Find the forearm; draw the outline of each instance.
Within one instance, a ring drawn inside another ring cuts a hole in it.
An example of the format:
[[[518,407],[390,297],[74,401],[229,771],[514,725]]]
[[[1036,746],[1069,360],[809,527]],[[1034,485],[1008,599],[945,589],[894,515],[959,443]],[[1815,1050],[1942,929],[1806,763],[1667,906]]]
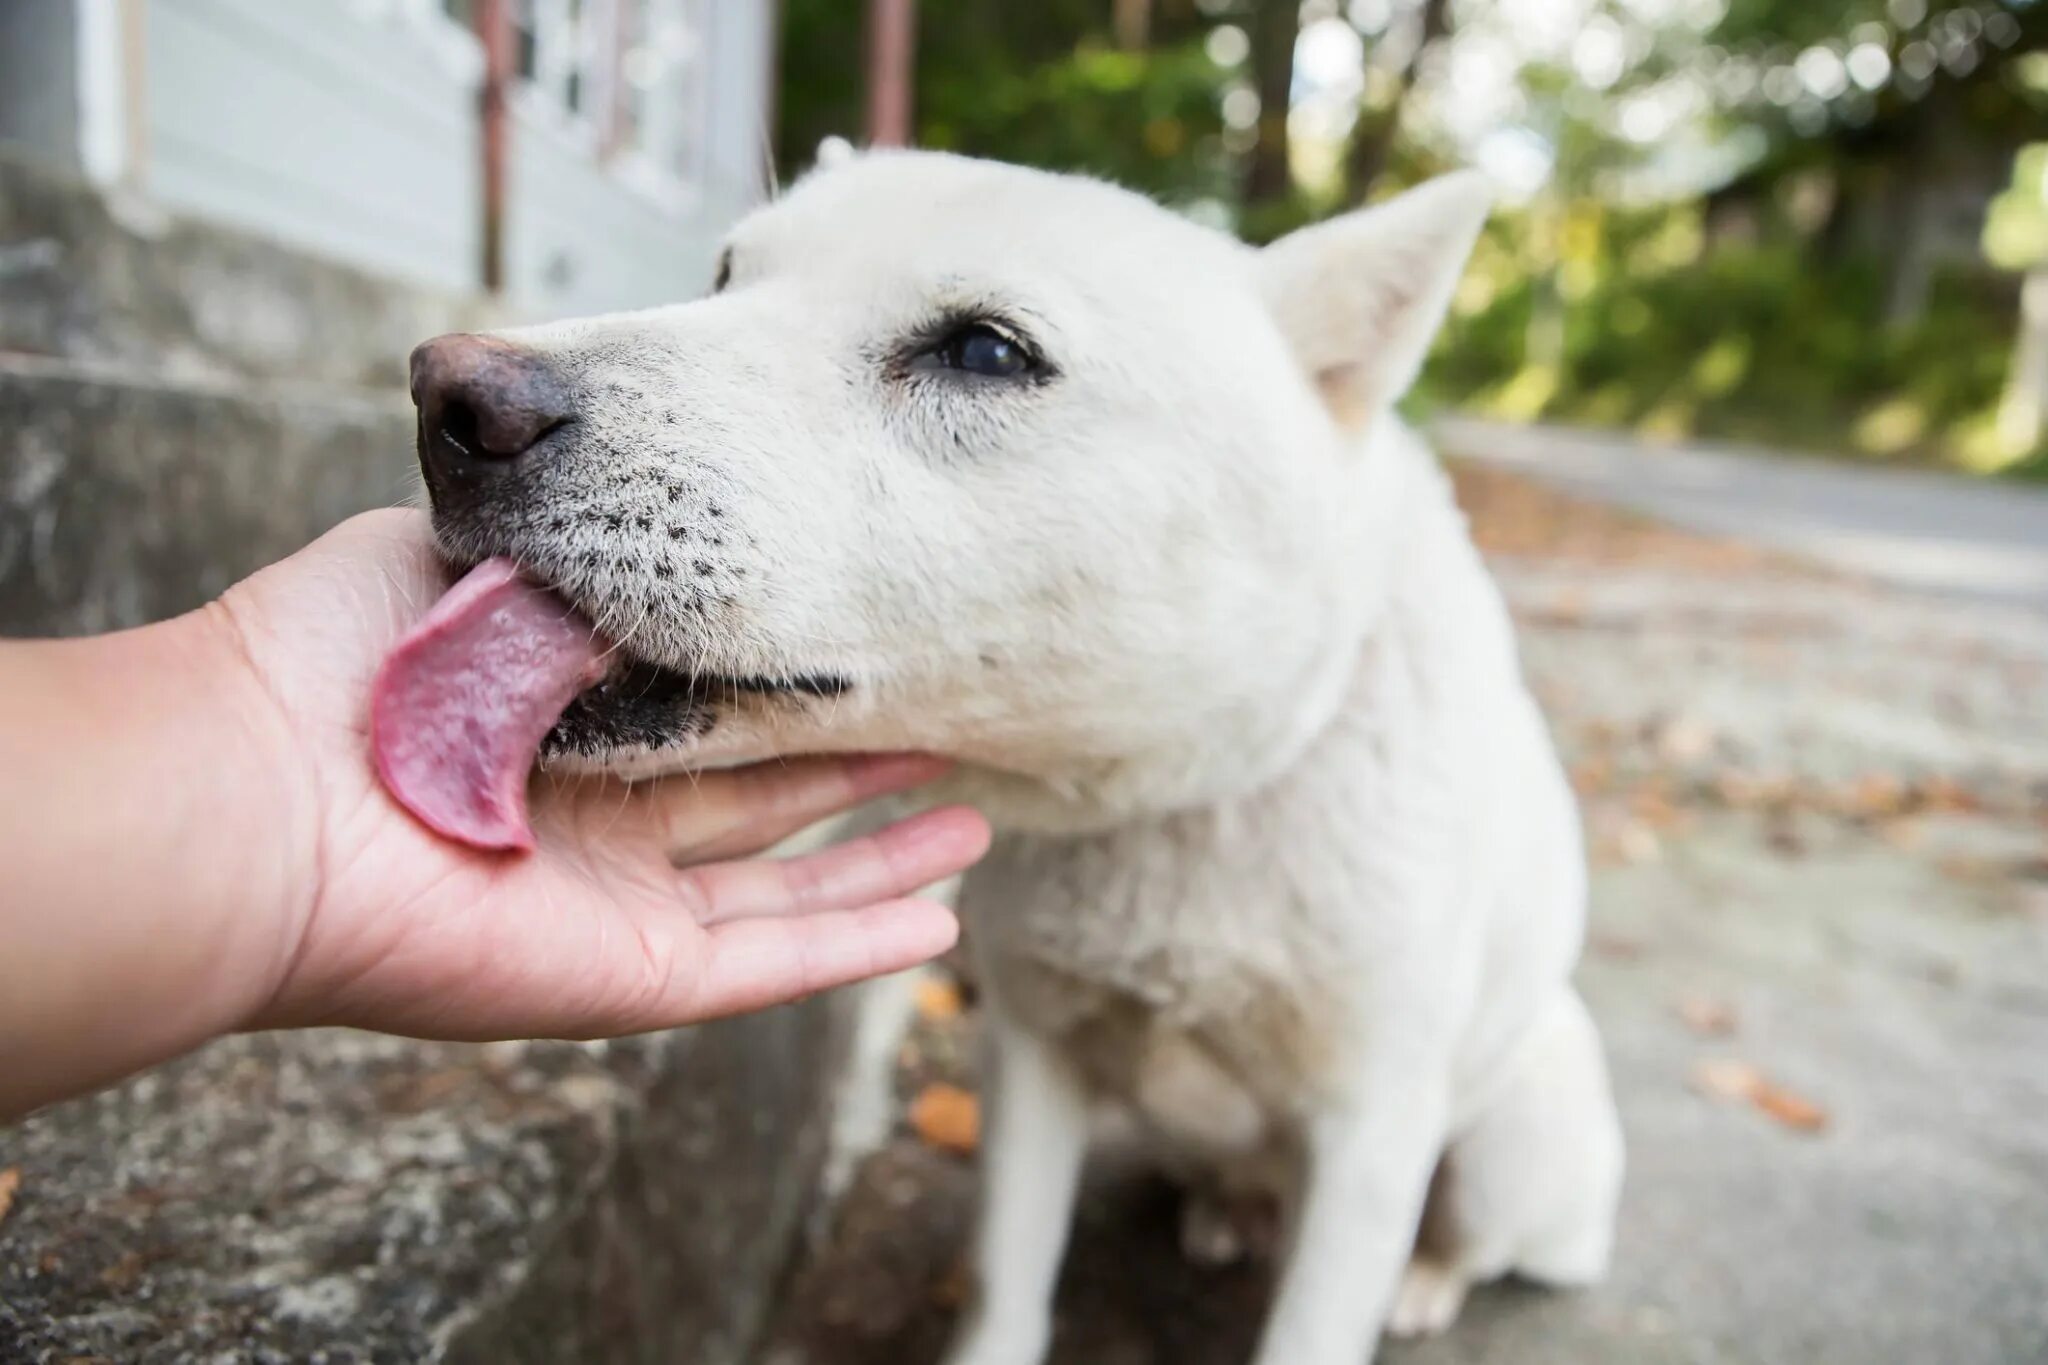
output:
[[[0,954],[0,1120],[188,1050],[247,1019],[283,970],[294,883],[303,883],[312,814],[276,771],[281,719],[239,658],[232,628],[210,611],[94,640],[0,643]]]

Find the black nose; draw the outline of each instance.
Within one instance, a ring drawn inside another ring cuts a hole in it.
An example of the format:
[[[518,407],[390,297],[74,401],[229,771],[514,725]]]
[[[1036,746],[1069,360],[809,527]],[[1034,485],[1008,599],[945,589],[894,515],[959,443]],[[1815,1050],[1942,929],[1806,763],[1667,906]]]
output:
[[[508,342],[474,334],[448,334],[429,341],[414,349],[410,361],[411,393],[419,414],[419,458],[429,479],[461,479],[508,465],[529,451],[546,434],[574,419],[571,402],[563,383],[544,360]]]

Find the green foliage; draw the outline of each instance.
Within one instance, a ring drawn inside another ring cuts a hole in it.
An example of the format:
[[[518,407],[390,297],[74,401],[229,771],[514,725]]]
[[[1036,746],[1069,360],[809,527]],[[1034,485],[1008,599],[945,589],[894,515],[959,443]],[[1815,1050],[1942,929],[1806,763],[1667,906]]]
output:
[[[1111,7],[1105,0],[952,0],[920,6],[915,118],[919,145],[1102,176],[1177,202],[1231,193],[1233,161],[1223,148],[1219,98],[1229,76],[1202,53],[1199,40],[1206,27],[1164,3],[1155,17],[1153,44],[1144,52],[1116,51],[1108,29]],[[863,6],[843,0],[787,0],[778,153],[786,175],[807,166],[821,137],[834,134],[858,141],[862,129]]]
[[[1975,273],[1952,273],[1939,280],[1924,318],[1906,329],[1883,325],[1884,263],[1868,258],[1822,264],[1792,243],[1721,248],[1691,260],[1681,248],[1699,238],[1695,210],[1683,207],[1603,215],[1590,256],[1567,263],[1563,273],[1576,284],[1564,304],[1563,351],[1555,367],[1531,366],[1526,346],[1540,297],[1534,277],[1516,265],[1531,227],[1523,218],[1506,217],[1491,230],[1462,296],[1466,304],[1447,330],[1425,380],[1427,402],[1496,411],[1507,416],[1633,427],[1664,437],[1697,434],[1884,457],[1957,457],[1971,430],[1996,406],[2005,377],[2011,308],[2001,282]]]
[[[937,71],[920,86],[926,109],[919,121],[921,140],[929,147],[997,157],[1045,168],[1086,171],[1174,201],[1230,193],[1232,160],[1224,153],[1219,105],[1220,72],[1196,44],[1141,53],[1116,51],[1090,43],[1035,66],[1010,71]]]
[[[1512,76],[1522,100],[1514,118],[1555,151],[1553,178],[1533,204],[1490,229],[1416,404],[1742,439],[1877,457],[1994,463],[1978,454],[2005,381],[2017,309],[2014,274],[2048,258],[2048,143],[2030,148],[1985,223],[1985,262],[1968,260],[1944,230],[1945,265],[1923,308],[1899,267],[1921,251],[1896,226],[1932,221],[1912,192],[1932,186],[1931,204],[1950,216],[1959,183],[1992,195],[2011,151],[2048,129],[2048,0],[1927,0],[1916,17],[1913,0],[1729,0],[1720,22],[1703,34],[1681,16],[1703,10],[1600,0],[1598,16],[1626,36],[1626,68],[1596,92],[1572,64],[1524,62]],[[1240,202],[1248,137],[1224,130],[1222,96],[1251,72],[1217,66],[1202,44],[1215,22],[1244,24],[1253,7],[1156,0],[1145,51],[1117,48],[1109,0],[929,0],[919,7],[916,119],[919,144],[1114,179],[1176,205],[1204,199],[1224,205],[1248,239],[1262,242],[1342,208],[1350,187],[1325,184],[1254,205]],[[1670,152],[1664,139],[1625,135],[1628,101],[1671,83],[1717,79],[1723,62],[1783,79],[1802,50],[1821,45],[1840,55],[1875,42],[1884,46],[1891,83],[1867,90],[1841,79],[1825,108],[1806,93],[1767,98],[1754,78],[1745,96],[1717,96],[1702,124],[1759,153],[1716,197],[1718,211],[1747,209],[1748,237],[1709,245],[1702,198],[1624,209],[1602,200]],[[786,177],[806,167],[823,135],[861,136],[865,5],[848,0],[785,0],[779,159]],[[1429,142],[1426,91],[1419,121],[1402,114],[1380,184],[1414,184],[1470,151]],[[1898,77],[1914,44],[1928,52],[1968,9],[1981,38],[1970,61],[1911,83]],[[1499,0],[1459,0],[1448,12],[1467,25]],[[2007,471],[2048,479],[2048,451]]]
[[[1996,266],[2020,272],[2048,264],[2048,143],[2037,143],[2024,149],[2016,160],[2012,187],[1993,201],[1988,212],[1984,236],[1986,255]]]

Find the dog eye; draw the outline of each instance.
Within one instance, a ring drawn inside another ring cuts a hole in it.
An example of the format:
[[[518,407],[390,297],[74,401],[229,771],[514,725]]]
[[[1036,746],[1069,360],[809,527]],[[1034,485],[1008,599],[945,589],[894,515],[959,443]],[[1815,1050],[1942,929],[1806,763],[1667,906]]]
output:
[[[1016,377],[1034,368],[1036,361],[1020,342],[987,323],[976,323],[959,327],[940,341],[928,354],[942,367],[982,377],[999,379]]]
[[[717,263],[711,293],[716,294],[724,291],[731,281],[733,262],[733,250],[729,247],[720,253]]]

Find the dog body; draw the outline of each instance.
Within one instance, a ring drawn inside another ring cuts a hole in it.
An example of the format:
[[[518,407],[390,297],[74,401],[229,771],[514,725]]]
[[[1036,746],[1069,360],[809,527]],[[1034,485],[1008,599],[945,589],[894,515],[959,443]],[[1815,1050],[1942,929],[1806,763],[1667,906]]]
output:
[[[504,334],[574,414],[521,435],[518,456],[481,467],[457,439],[425,466],[442,544],[455,560],[511,554],[605,627],[631,671],[575,704],[550,743],[553,764],[643,774],[806,751],[919,748],[960,759],[951,795],[983,806],[1000,839],[964,887],[963,910],[991,999],[994,1045],[977,1302],[954,1353],[954,1365],[1030,1365],[1047,1349],[1052,1289],[1094,1105],[1127,1106],[1167,1152],[1283,1194],[1290,1246],[1260,1365],[1359,1365],[1383,1327],[1442,1327],[1471,1281],[1512,1270],[1575,1284],[1604,1268],[1622,1156],[1597,1039],[1567,980],[1581,933],[1583,878],[1573,801],[1515,660],[1509,621],[1429,453],[1389,412],[1419,367],[1487,210],[1485,187],[1457,176],[1256,251],[1107,185],[942,156],[894,152],[817,174],[734,229],[715,296],[691,305]],[[474,382],[435,405],[515,403]]]
[[[1597,1280],[1607,1261],[1622,1152],[1597,1040],[1567,978],[1579,951],[1584,885],[1575,807],[1535,706],[1518,682],[1508,621],[1437,469],[1408,432],[1390,425],[1369,458],[1392,475],[1382,491],[1397,509],[1386,601],[1353,650],[1353,672],[1309,748],[1283,775],[1234,797],[1080,836],[1009,834],[967,879],[962,903],[997,1023],[980,1258],[984,1295],[955,1362],[1028,1362],[1043,1355],[1055,1264],[1092,1106],[1103,1099],[1129,1107],[1169,1160],[1214,1174],[1227,1190],[1276,1193],[1294,1240],[1261,1362],[1363,1362],[1385,1317],[1404,1334],[1446,1327],[1471,1283],[1515,1270],[1558,1285]],[[1427,1190],[1432,1191],[1428,1236],[1415,1248]]]

